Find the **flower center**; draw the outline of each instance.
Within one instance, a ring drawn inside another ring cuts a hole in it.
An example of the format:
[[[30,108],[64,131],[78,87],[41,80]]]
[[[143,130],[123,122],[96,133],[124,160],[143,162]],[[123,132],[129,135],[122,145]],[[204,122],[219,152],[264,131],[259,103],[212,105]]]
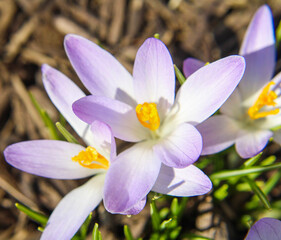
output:
[[[136,114],[138,119],[143,126],[150,129],[150,130],[154,131],[158,129],[160,125],[160,120],[157,109],[157,105],[154,103],[148,103],[146,102],[142,104],[138,104],[136,108]]]
[[[109,163],[107,159],[100,154],[98,153],[96,149],[90,146],[89,146],[84,150],[80,151],[79,154],[73,157],[72,156],[72,161],[78,162],[81,166],[92,169],[108,169],[109,167]]]
[[[276,106],[277,103],[274,101],[278,96],[274,91],[270,90],[270,87],[275,84],[273,81],[271,81],[264,87],[261,93],[256,101],[253,106],[251,106],[248,110],[248,115],[249,115],[251,119],[257,119],[265,117],[269,115],[274,115],[279,113],[279,109],[277,108],[271,110],[263,111],[259,111],[265,106]]]

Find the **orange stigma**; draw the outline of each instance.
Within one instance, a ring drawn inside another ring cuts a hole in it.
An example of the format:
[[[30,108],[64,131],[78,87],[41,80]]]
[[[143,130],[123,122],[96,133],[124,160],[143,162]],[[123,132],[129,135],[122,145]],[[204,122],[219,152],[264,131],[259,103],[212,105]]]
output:
[[[160,125],[160,120],[157,109],[157,105],[154,103],[149,103],[145,102],[144,104],[138,104],[136,108],[136,114],[138,119],[143,126],[150,129],[150,130],[154,131],[158,129]]]
[[[273,81],[271,81],[264,87],[261,93],[256,101],[253,106],[251,106],[248,110],[248,115],[249,115],[251,119],[257,119],[265,117],[269,115],[274,115],[279,113],[279,109],[274,109],[266,111],[261,111],[259,110],[265,106],[276,106],[277,103],[274,101],[278,96],[274,91],[270,90],[270,87],[275,84]]]
[[[109,168],[109,164],[108,160],[104,158],[101,154],[98,153],[96,149],[90,146],[89,146],[84,150],[80,151],[79,154],[73,157],[72,156],[72,161],[78,162],[81,166],[92,169],[105,169],[105,170]]]

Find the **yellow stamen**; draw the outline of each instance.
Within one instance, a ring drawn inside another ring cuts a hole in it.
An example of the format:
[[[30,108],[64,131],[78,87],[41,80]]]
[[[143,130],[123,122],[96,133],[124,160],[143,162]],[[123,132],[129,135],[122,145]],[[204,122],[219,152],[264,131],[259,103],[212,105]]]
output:
[[[257,119],[265,117],[269,115],[274,115],[279,113],[279,109],[274,109],[266,111],[261,111],[259,110],[265,106],[276,106],[277,103],[274,101],[278,96],[274,91],[270,90],[270,87],[275,84],[273,81],[271,81],[264,87],[261,93],[256,101],[253,106],[251,106],[248,110],[248,115],[249,115],[251,119]]]
[[[145,102],[144,104],[138,104],[136,108],[136,113],[137,117],[140,122],[144,127],[148,128],[153,131],[158,129],[160,125],[160,120],[157,109],[157,105],[154,103],[149,103]]]
[[[108,160],[104,158],[101,154],[98,153],[96,149],[90,146],[89,146],[84,150],[80,151],[79,154],[73,157],[72,158],[73,161],[78,162],[81,166],[92,169],[107,169],[109,168],[109,164]]]

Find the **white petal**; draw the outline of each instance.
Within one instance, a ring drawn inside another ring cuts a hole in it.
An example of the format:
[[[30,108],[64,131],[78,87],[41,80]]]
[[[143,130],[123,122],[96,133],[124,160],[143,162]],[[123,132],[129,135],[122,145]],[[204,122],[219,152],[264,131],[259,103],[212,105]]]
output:
[[[101,202],[103,194],[103,190],[105,174],[100,174],[90,179],[87,183],[73,190],[64,197],[60,202],[51,215],[49,219],[46,227],[42,235],[41,240],[49,240],[54,239],[67,240],[72,238],[75,233],[76,233],[87,217],[97,206]]]

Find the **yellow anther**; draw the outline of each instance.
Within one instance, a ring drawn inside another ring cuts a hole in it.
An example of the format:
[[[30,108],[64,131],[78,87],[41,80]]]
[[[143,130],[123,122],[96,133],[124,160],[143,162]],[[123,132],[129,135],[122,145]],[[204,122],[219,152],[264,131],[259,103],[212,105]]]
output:
[[[89,146],[84,150],[80,151],[79,154],[73,157],[72,158],[73,161],[78,162],[81,166],[92,169],[107,169],[109,168],[109,164],[108,160],[104,158],[101,154],[98,153],[96,149],[90,146]]]
[[[264,87],[261,93],[256,101],[253,106],[251,106],[248,110],[248,115],[249,115],[251,119],[257,119],[265,117],[269,115],[274,115],[279,113],[279,109],[274,109],[266,111],[261,111],[259,110],[265,106],[276,106],[277,103],[274,101],[278,96],[274,91],[270,90],[270,87],[275,84],[273,81],[271,81]]]
[[[160,120],[157,109],[157,105],[154,103],[149,103],[145,102],[144,104],[138,104],[136,108],[136,113],[137,117],[140,122],[144,127],[148,128],[153,131],[158,129],[160,125]]]

